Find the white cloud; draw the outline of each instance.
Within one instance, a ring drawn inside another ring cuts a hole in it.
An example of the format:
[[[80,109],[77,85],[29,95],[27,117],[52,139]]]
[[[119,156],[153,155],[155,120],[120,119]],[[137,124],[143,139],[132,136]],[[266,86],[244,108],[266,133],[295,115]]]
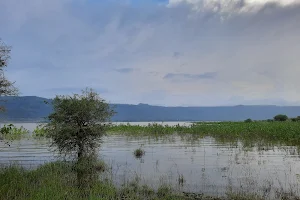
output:
[[[25,2],[20,0],[0,1],[0,22],[2,26],[0,36],[7,43],[13,46],[12,60],[8,70],[9,77],[16,81],[23,95],[52,96],[60,91],[55,92],[55,88],[82,88],[89,86],[104,91],[103,96],[112,102],[135,103],[143,102],[165,105],[216,105],[249,103],[292,102],[300,101],[299,56],[300,29],[299,25],[300,15],[300,7],[288,0],[276,1],[282,5],[265,4],[267,1],[241,1],[175,0],[170,0],[168,6],[149,4],[145,5],[121,4],[116,1],[59,0],[47,1],[29,0]],[[176,79],[184,78],[185,81],[163,79],[168,74],[177,74]],[[201,74],[216,73],[211,79],[197,79]],[[117,69],[127,69],[125,73]]]

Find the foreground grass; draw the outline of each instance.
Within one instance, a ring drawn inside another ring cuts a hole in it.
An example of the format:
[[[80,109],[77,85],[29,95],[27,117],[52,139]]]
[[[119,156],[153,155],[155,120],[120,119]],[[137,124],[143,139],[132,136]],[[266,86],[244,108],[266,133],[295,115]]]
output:
[[[77,187],[76,175],[72,170],[72,166],[62,162],[53,163],[47,164],[35,170],[27,171],[18,167],[0,168],[0,199],[5,200],[21,200],[25,199],[40,200],[45,199],[54,200],[67,199],[74,200],[89,199],[116,200],[121,199],[148,200],[177,200],[200,199],[206,199],[225,200],[229,199],[238,200],[248,199],[255,200],[264,199],[254,194],[229,194],[224,197],[208,197],[201,194],[184,193],[180,194],[173,191],[167,186],[162,186],[156,191],[145,185],[141,186],[136,182],[132,182],[121,188],[117,188],[108,181],[100,181],[99,178],[91,184],[89,188],[83,194],[83,191]],[[299,199],[295,197],[289,196],[285,196],[284,199]]]
[[[88,188],[87,193],[85,190],[84,197],[82,190],[77,187],[76,174],[72,171],[72,167],[70,165],[60,162],[44,165],[36,170],[29,171],[16,167],[3,168],[0,172],[0,199],[5,200],[17,199],[15,200],[28,199],[36,200],[43,199],[55,200],[66,199],[74,200],[81,199],[101,199],[105,200],[124,199],[163,199],[167,200],[172,199],[186,199],[182,196],[172,194],[170,188],[165,186],[160,188],[155,192],[147,186],[140,186],[136,183],[132,183],[120,189],[118,189],[108,181],[104,182],[96,181]]]
[[[300,122],[293,122],[290,121],[286,122],[253,122],[249,123],[241,122],[203,122],[195,123],[189,127],[181,126],[173,126],[154,124],[150,124],[146,126],[121,125],[115,126],[110,127],[108,131],[111,134],[115,133],[119,134],[136,135],[167,135],[176,133],[179,134],[192,134],[200,136],[211,136],[217,139],[222,140],[234,141],[235,140],[249,141],[264,142],[272,143],[273,142],[296,146],[300,145]]]

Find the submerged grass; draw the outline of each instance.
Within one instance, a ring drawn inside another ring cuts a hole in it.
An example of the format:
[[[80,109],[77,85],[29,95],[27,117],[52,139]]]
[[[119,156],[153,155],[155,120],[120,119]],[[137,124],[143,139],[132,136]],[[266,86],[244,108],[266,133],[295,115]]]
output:
[[[93,184],[89,189],[87,194],[85,190],[85,196],[82,196],[82,191],[76,186],[76,175],[72,170],[72,166],[62,162],[58,162],[54,163],[46,164],[36,170],[28,171],[18,167],[14,167],[4,168],[0,170],[0,195],[1,199],[6,200],[17,199],[15,200],[32,199],[36,200],[43,199],[55,200],[66,199],[74,200],[81,199],[105,199],[109,200],[122,199],[165,199],[186,199],[171,192],[171,190],[164,187],[159,188],[157,192],[156,192],[147,186],[140,186],[136,183],[132,183],[118,189],[109,181],[103,182],[99,180],[93,183]]]
[[[211,197],[200,194],[182,192],[182,193],[177,192],[167,185],[161,185],[156,191],[146,185],[142,185],[137,181],[130,182],[122,187],[120,188],[115,187],[110,180],[102,181],[98,179],[91,184],[89,188],[83,192],[78,187],[76,179],[76,174],[72,169],[72,165],[64,162],[56,162],[43,165],[35,170],[30,171],[14,166],[0,169],[0,199],[3,200],[24,200],[39,200],[43,199],[56,200],[64,199],[77,200],[89,199],[116,200],[130,199],[139,200],[177,200],[200,199],[207,200],[205,199],[226,200],[232,199],[239,200],[258,200],[265,199],[256,194],[247,194],[243,193],[239,194],[228,193],[225,197]],[[277,199],[300,199],[294,196],[281,196]]]
[[[109,132],[111,134],[115,133],[119,134],[134,135],[168,135],[176,133],[179,134],[194,134],[200,136],[211,136],[219,140],[232,141],[238,140],[264,142],[273,143],[271,142],[282,143],[289,145],[293,145],[297,146],[300,145],[300,122],[293,122],[289,121],[285,122],[266,122],[260,121],[258,122],[253,122],[249,123],[241,122],[203,122],[195,123],[190,126],[181,126],[179,125],[173,126],[154,124],[149,124],[148,126],[128,125],[119,125],[110,127]]]
[[[140,158],[144,156],[145,154],[145,150],[144,150],[140,148],[136,149],[133,153],[136,158]]]

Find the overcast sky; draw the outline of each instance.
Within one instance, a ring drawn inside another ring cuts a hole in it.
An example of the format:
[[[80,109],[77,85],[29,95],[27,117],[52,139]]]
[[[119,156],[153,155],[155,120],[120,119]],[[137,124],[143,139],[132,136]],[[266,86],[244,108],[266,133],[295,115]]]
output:
[[[0,0],[0,36],[5,43],[13,47],[7,75],[19,88],[22,96],[29,96],[53,97],[57,94],[68,94],[77,93],[86,87],[91,87],[100,93],[103,98],[112,103],[129,103],[134,104],[143,103],[172,106],[182,105],[187,106],[198,106],[255,104],[300,105],[300,2],[291,0],[91,0]]]

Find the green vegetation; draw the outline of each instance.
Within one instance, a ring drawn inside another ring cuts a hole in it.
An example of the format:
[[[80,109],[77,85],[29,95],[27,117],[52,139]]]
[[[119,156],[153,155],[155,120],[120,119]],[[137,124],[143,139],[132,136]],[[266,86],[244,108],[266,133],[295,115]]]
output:
[[[73,155],[76,159],[75,168],[77,172],[77,176],[78,186],[81,187],[88,188],[89,181],[86,181],[86,177],[93,176],[95,168],[94,164],[97,162],[96,148],[100,145],[101,138],[104,134],[107,127],[107,122],[113,114],[113,112],[105,101],[99,97],[99,95],[91,89],[85,89],[81,95],[76,94],[72,96],[58,96],[52,101],[53,107],[53,113],[48,116],[49,123],[45,127],[47,137],[50,138],[51,146],[56,147],[60,154],[67,155]]]
[[[49,122],[46,126],[47,137],[51,138],[52,146],[56,146],[60,153],[74,153],[75,151],[78,160],[85,156],[89,156],[89,153],[94,152],[94,149],[99,145],[100,139],[104,134],[107,126],[105,123],[109,120],[113,113],[108,104],[95,93],[91,88],[90,90],[86,89],[81,95],[75,94],[73,97],[69,96],[57,96],[52,102],[54,110],[52,114],[50,114],[48,118]]]
[[[109,181],[100,181],[100,179],[94,180],[88,191],[89,192],[82,193],[83,191],[76,186],[76,171],[72,170],[72,166],[61,162],[57,162],[44,165],[37,169],[38,170],[29,171],[16,167],[7,168],[0,170],[0,183],[1,187],[0,192],[1,199],[6,200],[12,200],[10,199],[20,200],[35,199],[33,200],[46,199],[53,200],[68,199],[72,200],[87,199],[121,199],[135,199],[139,200],[148,199],[163,199],[168,200],[175,199],[186,199],[181,195],[172,193],[170,188],[165,186],[160,187],[157,192],[147,186],[141,186],[136,182],[132,182],[118,189]]]
[[[277,121],[287,121],[288,120],[288,116],[286,115],[281,114],[274,116],[274,120]]]
[[[30,131],[26,129],[22,126],[19,128],[18,129],[15,125],[11,124],[7,124],[9,125],[4,125],[0,130],[0,135],[1,135],[3,139],[11,140],[14,139],[21,139],[22,137],[23,136],[28,134],[29,132]]]
[[[39,125],[33,130],[32,135],[33,137],[38,138],[42,137],[46,137],[46,129],[45,125],[41,124]]]
[[[108,130],[111,133],[133,134],[155,134],[159,135],[172,134],[176,132],[181,132],[184,130],[188,130],[189,128],[183,126],[177,125],[176,126],[162,125],[154,123],[149,123],[148,126],[132,125],[130,125],[129,123],[125,125],[124,124],[111,126]]]
[[[113,126],[109,128],[109,133],[114,134],[139,135],[154,135],[181,134],[192,134],[203,137],[204,136],[211,136],[217,139],[232,141],[237,141],[237,140],[258,142],[273,143],[273,142],[291,145],[300,145],[300,123],[296,123],[291,121],[279,122],[276,121],[272,122],[268,122],[258,121],[253,123],[237,122],[201,122],[195,123],[191,126],[187,127],[183,126],[170,126],[166,125],[150,124],[146,126],[123,125]]]
[[[30,171],[14,166],[0,169],[0,194],[1,200],[48,200],[59,200],[63,199],[68,200],[82,200],[89,199],[94,200],[98,199],[107,200],[121,200],[125,199],[132,200],[186,200],[199,199],[206,200],[210,199],[219,200],[261,200],[266,199],[255,193],[246,194],[244,193],[238,194],[234,194],[229,192],[223,197],[211,197],[201,194],[181,192],[177,192],[167,185],[162,185],[156,190],[141,184],[137,180],[129,182],[120,188],[115,187],[110,180],[92,179],[94,180],[88,179],[86,183],[89,183],[89,189],[85,191],[77,187],[76,172],[72,166],[74,165],[63,162],[57,162],[44,165],[35,170]],[[295,199],[299,199],[291,194],[280,194],[277,199]],[[101,172],[97,174],[101,177]]]
[[[253,122],[253,120],[249,118],[247,119],[243,122],[249,123]]]
[[[133,153],[136,158],[140,158],[144,156],[145,155],[145,151],[143,149],[139,148],[135,150],[134,153]]]

